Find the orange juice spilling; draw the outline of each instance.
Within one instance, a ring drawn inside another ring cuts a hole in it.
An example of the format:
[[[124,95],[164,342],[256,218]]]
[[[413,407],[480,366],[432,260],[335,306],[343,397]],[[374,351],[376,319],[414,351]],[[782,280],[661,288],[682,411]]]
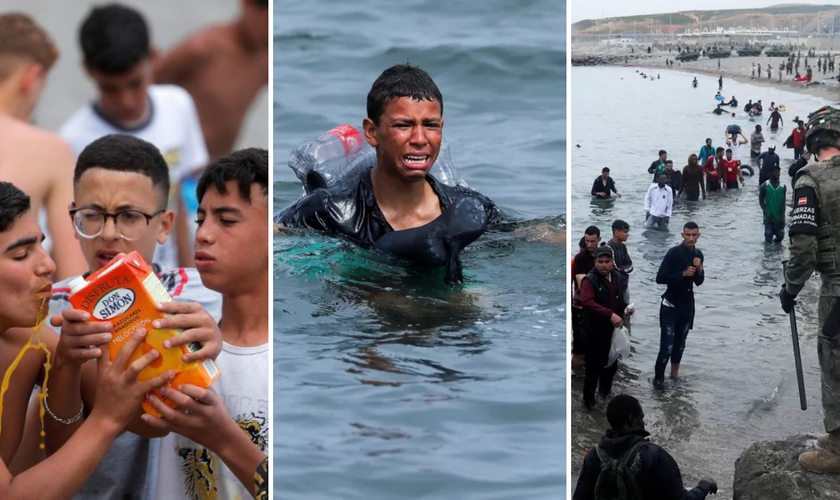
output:
[[[80,276],[69,283],[71,293],[69,300],[74,308],[88,312],[93,322],[111,322],[113,338],[108,347],[110,360],[114,360],[123,343],[133,335],[139,327],[147,331],[144,341],[131,356],[130,363],[152,349],[158,351],[160,356],[140,373],[137,380],[144,381],[172,369],[176,374],[168,385],[174,388],[187,383],[207,389],[219,376],[221,372],[211,358],[201,362],[185,362],[181,359],[185,353],[197,351],[201,347],[197,343],[170,348],[164,348],[164,341],[183,332],[176,329],[153,330],[152,321],[169,316],[156,308],[157,304],[172,300],[151,266],[147,264],[137,251],[116,256],[107,266],[85,278]],[[145,398],[142,404],[144,411],[155,416],[161,416]],[[155,396],[171,407],[177,406],[155,391]]]
[[[47,347],[37,336],[38,331],[48,316],[47,299],[36,300],[39,307],[37,320],[33,328],[33,332],[27,342],[21,349],[6,371],[0,385],[0,434],[2,431],[2,421],[4,402],[6,393],[10,385],[11,378],[26,352],[30,349],[41,350],[45,353],[44,374],[43,384],[40,392],[37,396],[39,400],[39,418],[41,426],[39,447],[42,451],[46,447],[44,442],[45,434],[44,418],[45,414],[44,402],[47,395],[47,389],[49,377],[51,353]]]

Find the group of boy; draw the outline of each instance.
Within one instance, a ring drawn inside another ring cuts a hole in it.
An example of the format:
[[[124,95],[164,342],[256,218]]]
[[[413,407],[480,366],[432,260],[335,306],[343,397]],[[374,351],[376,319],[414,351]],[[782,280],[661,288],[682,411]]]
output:
[[[267,78],[268,2],[246,0],[240,20],[200,32],[161,59],[150,46],[147,23],[137,11],[118,4],[95,7],[82,24],[80,34],[85,70],[98,87],[98,99],[75,113],[56,136],[27,124],[58,52],[46,33],[25,14],[0,14],[0,182],[0,290],[5,294],[0,316],[0,366],[6,371],[20,351],[21,357],[0,407],[3,433],[0,439],[0,498],[24,498],[36,491],[45,498],[234,498],[267,496],[268,396],[268,151],[252,148],[231,152],[244,113]],[[150,264],[174,301],[157,306],[167,316],[148,327],[183,331],[168,341],[167,348],[196,343],[202,348],[184,355],[184,361],[199,362],[213,357],[222,374],[210,390],[191,385],[168,387],[172,372],[141,382],[137,374],[161,355],[153,349],[129,364],[129,356],[142,344],[146,331],[137,329],[112,362],[107,353],[113,330],[109,322],[92,322],[89,314],[73,308],[68,301],[70,279],[102,270],[116,256],[135,250]],[[235,89],[232,81],[212,77],[235,67],[253,76],[253,85]],[[32,389],[45,382],[43,437],[46,456],[39,446],[37,401]],[[54,259],[47,253],[37,215],[45,206]],[[44,351],[22,349],[36,337],[52,351],[50,369]],[[183,230],[191,202],[195,213],[195,231]],[[144,398],[159,412],[160,417],[139,413]],[[171,85],[152,85],[153,79],[177,81],[190,91]],[[166,246],[176,226],[175,234],[187,246]],[[172,409],[149,392],[154,389],[177,407]]]

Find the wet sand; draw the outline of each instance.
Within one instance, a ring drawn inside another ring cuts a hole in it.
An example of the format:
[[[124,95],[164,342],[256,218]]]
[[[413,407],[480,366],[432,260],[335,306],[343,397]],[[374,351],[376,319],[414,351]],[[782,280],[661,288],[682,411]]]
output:
[[[724,89],[722,94],[728,98],[726,90],[726,79],[733,79],[739,82],[754,85],[767,86],[833,100],[840,97],[840,84],[836,79],[832,79],[832,72],[824,73],[817,71],[815,58],[808,58],[813,65],[813,81],[823,81],[826,85],[814,85],[808,86],[803,82],[793,82],[793,75],[782,75],[782,81],[778,77],[778,66],[787,58],[762,56],[756,57],[733,57],[720,59],[720,69],[717,68],[718,59],[701,59],[697,61],[680,63],[676,60],[673,66],[666,66],[666,59],[674,60],[677,53],[672,52],[636,59],[630,58],[630,63],[640,68],[657,68],[674,70],[695,74],[704,74],[717,77],[722,75],[724,80]],[[761,64],[763,72],[762,78],[751,78],[752,63]],[[767,78],[766,69],[768,62],[773,69],[771,79]],[[800,74],[804,74],[804,56],[800,66]],[[835,65],[834,75],[836,77],[838,65]]]

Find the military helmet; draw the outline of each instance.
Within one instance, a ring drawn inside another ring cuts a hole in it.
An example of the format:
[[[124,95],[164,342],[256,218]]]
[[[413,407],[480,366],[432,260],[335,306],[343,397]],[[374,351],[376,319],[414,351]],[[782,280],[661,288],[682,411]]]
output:
[[[829,106],[825,106],[808,115],[808,120],[806,125],[805,142],[807,147],[810,152],[815,153],[821,148],[828,146],[838,146],[838,139],[840,139],[840,110]]]

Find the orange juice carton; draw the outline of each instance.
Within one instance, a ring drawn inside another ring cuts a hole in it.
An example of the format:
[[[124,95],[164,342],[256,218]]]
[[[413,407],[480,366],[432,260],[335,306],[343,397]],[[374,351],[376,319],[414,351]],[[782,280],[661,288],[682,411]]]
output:
[[[108,265],[86,277],[78,277],[69,283],[71,293],[69,300],[75,309],[83,310],[90,314],[92,322],[109,322],[113,325],[112,339],[108,347],[109,357],[113,362],[124,342],[132,336],[138,328],[145,328],[147,332],[144,341],[131,356],[129,363],[133,362],[151,349],[157,350],[160,355],[155,361],[140,372],[138,380],[145,381],[171,369],[176,373],[168,385],[174,388],[184,384],[192,384],[206,389],[220,376],[220,371],[212,359],[207,359],[201,362],[184,362],[181,357],[188,352],[194,352],[200,348],[198,342],[166,349],[162,342],[183,332],[177,329],[153,329],[152,322],[170,315],[157,310],[156,304],[172,301],[170,296],[154,271],[137,252],[133,252],[116,256]],[[155,416],[161,416],[152,406],[145,398],[142,405],[145,412]],[[157,389],[154,394],[172,408],[177,407],[174,403],[159,394]]]

